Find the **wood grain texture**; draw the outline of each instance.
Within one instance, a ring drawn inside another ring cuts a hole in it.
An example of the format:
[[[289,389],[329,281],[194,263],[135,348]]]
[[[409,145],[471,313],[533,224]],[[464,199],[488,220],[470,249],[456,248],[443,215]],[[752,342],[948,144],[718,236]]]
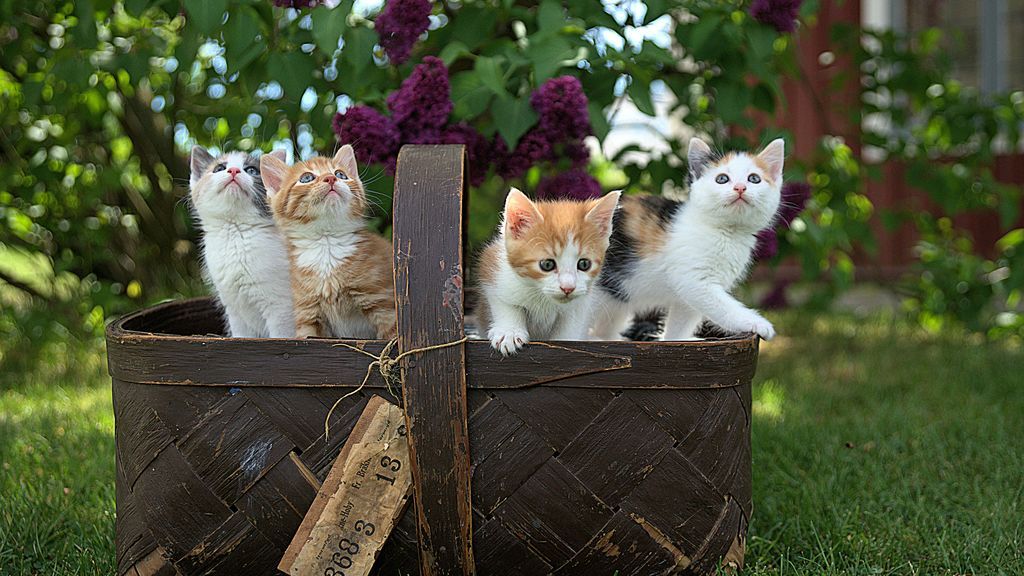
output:
[[[343,341],[378,355],[386,343],[382,341],[311,339],[299,340],[243,339],[190,335],[210,324],[208,318],[219,313],[210,299],[200,298],[156,306],[113,322],[107,330],[109,367],[114,377],[131,382],[192,386],[351,387],[362,382],[369,359],[334,345]],[[537,342],[527,345],[517,355],[505,358],[494,352],[488,341],[472,340],[465,343],[467,386],[478,389],[514,389],[541,386],[620,389],[695,389],[731,387],[750,380],[756,368],[758,341],[753,335],[742,338],[680,342]],[[372,389],[385,389],[385,383],[376,371],[365,386]],[[168,331],[160,334],[149,332],[151,324]]]
[[[399,352],[456,342],[464,337],[463,297],[462,226],[465,152],[462,146],[405,146],[400,153],[394,193],[395,215],[393,231]],[[472,513],[467,398],[464,344],[414,354],[402,365],[404,406],[408,429],[419,538],[421,575],[475,575],[472,547]]]

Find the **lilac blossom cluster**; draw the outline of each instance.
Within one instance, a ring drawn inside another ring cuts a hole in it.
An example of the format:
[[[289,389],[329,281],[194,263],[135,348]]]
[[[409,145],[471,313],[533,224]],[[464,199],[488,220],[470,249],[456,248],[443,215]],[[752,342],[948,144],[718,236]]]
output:
[[[795,31],[800,8],[804,0],[754,0],[750,7],[750,13],[753,18],[762,23],[773,27],[780,33],[791,33]]]
[[[354,144],[360,163],[384,165],[392,174],[395,169],[397,154],[402,144],[464,144],[467,150],[470,183],[475,186],[481,185],[492,167],[504,178],[519,178],[531,167],[544,163],[557,164],[567,159],[571,168],[539,182],[537,196],[543,198],[590,198],[600,196],[600,185],[585,169],[589,159],[589,152],[582,139],[591,132],[586,99],[579,81],[572,77],[562,77],[549,80],[532,95],[531,102],[539,117],[537,124],[525,134],[511,152],[500,135],[490,140],[466,123],[449,124],[452,107],[447,69],[439,58],[427,56],[413,71],[397,90],[386,98],[389,116],[365,105],[355,106],[335,116],[333,126],[339,141]]]
[[[514,150],[505,159],[499,167],[499,173],[506,178],[517,178],[531,167],[544,162],[555,163],[564,158],[570,160],[571,168],[567,171],[562,171],[541,181],[537,189],[537,197],[544,199],[575,198],[580,199],[599,197],[601,192],[600,184],[584,170],[589,160],[589,151],[582,140],[593,132],[589,119],[588,102],[578,78],[570,76],[562,76],[546,81],[531,97],[531,104],[539,116],[538,123],[522,137]]]
[[[432,3],[427,0],[388,0],[375,22],[375,28],[379,37],[381,45],[392,64],[399,65],[407,61],[415,43],[428,28],[430,22],[429,17],[432,10]]]

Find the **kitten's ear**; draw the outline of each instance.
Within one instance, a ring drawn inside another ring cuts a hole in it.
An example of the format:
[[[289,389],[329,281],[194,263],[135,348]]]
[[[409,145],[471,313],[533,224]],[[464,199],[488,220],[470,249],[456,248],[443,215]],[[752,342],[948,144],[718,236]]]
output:
[[[268,153],[267,155],[273,156],[282,161],[283,162],[287,162],[287,151],[283,149],[275,149]]]
[[[260,171],[262,182],[267,192],[268,196],[272,196],[279,191],[286,176],[289,168],[282,158],[274,153],[262,155],[260,158]]]
[[[595,202],[594,206],[589,210],[586,216],[587,221],[597,226],[605,237],[611,236],[613,219],[621,194],[618,190],[607,194]]]
[[[774,140],[765,147],[757,157],[763,164],[770,178],[777,183],[781,182],[782,177],[785,153],[785,147],[784,140],[780,138]]]
[[[358,177],[358,167],[353,147],[348,144],[344,144],[338,151],[333,158],[334,163],[340,165],[342,169],[350,178],[354,178]]]
[[[190,186],[194,187],[211,162],[215,159],[206,149],[197,145],[192,148],[190,158]]]
[[[707,166],[711,163],[715,156],[709,145],[699,138],[691,138],[688,150],[688,160],[689,170],[694,180],[698,179],[704,171]]]
[[[515,239],[521,238],[528,228],[543,220],[542,216],[532,201],[518,189],[512,188],[507,196],[504,211],[504,225],[506,236]]]

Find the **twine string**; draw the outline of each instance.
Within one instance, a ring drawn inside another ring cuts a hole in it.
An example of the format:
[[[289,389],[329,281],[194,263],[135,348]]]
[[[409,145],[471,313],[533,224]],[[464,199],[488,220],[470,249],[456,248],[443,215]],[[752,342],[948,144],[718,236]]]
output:
[[[328,412],[324,422],[325,432],[325,439],[329,439],[329,424],[331,416],[339,404],[346,398],[362,391],[376,367],[384,380],[388,390],[397,398],[392,390],[392,382],[396,379],[400,385],[405,382],[398,365],[406,356],[459,345],[467,341],[468,337],[464,336],[463,338],[450,342],[407,350],[392,358],[391,352],[398,342],[397,338],[388,341],[378,356],[363,349],[344,343],[336,343],[331,347],[344,347],[373,359],[368,365],[363,379],[358,387],[342,396],[333,404]]]

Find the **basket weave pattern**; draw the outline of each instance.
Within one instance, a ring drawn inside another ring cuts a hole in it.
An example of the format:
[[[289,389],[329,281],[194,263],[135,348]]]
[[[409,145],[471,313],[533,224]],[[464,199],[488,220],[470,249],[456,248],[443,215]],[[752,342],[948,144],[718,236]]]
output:
[[[740,562],[747,520],[750,516],[749,386],[708,390],[592,390],[550,387],[469,393],[474,518],[474,555],[480,575],[602,574],[613,561],[620,574],[664,574],[686,566],[685,572],[707,574],[736,546],[731,558]],[[346,388],[223,388],[147,385],[114,381],[118,457],[117,508],[118,565],[120,574],[187,574],[222,573],[271,574],[368,398],[363,392],[344,399],[332,418],[330,441],[324,439],[323,417]],[[417,573],[416,528],[408,512],[381,554],[378,574]]]

